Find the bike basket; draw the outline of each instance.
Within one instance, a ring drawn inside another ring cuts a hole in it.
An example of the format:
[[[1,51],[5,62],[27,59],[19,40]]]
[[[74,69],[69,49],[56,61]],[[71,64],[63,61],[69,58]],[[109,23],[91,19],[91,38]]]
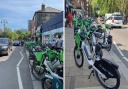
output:
[[[97,69],[100,70],[101,73],[102,71],[103,75],[104,73],[107,78],[111,77],[116,76],[116,71],[115,73],[114,69],[118,69],[118,65],[115,64],[108,60],[104,59],[103,59],[99,61],[94,62],[96,63],[94,64]],[[110,72],[111,74],[112,75],[109,74]]]
[[[44,54],[41,52],[34,52],[35,56],[38,62],[39,61],[40,63],[40,61],[44,60]]]

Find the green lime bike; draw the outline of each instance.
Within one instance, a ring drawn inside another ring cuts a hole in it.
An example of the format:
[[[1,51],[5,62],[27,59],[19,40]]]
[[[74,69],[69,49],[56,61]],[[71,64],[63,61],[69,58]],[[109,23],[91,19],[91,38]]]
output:
[[[83,66],[84,58],[86,58],[89,65],[88,67],[91,71],[90,75],[89,76],[89,80],[92,74],[96,76],[101,85],[106,89],[118,89],[120,85],[120,74],[118,68],[119,66],[109,60],[108,60],[104,58],[102,58],[103,54],[102,49],[102,43],[98,42],[98,40],[96,40],[102,36],[102,35],[98,30],[97,26],[93,23],[93,20],[87,21],[89,20],[83,20],[79,22],[82,24],[80,24],[78,28],[79,28],[77,32],[75,34],[74,38],[75,40],[74,55],[75,62],[78,67],[82,67]],[[90,24],[87,28],[86,23]]]
[[[94,32],[90,30],[89,32],[89,25],[90,27],[93,22],[94,21],[90,18],[82,20],[84,19],[81,19],[75,18],[74,23],[74,29],[75,27],[74,31],[75,29],[74,34],[75,43],[74,52],[74,56],[75,62],[78,67],[82,67],[84,62],[83,58],[84,60],[82,50],[81,48],[82,42],[86,37],[88,40],[91,39],[91,34]]]
[[[31,70],[33,75],[36,79],[41,80],[43,77],[44,71],[45,73],[44,69],[45,67],[44,66],[44,62],[45,60],[49,61],[49,66],[51,66],[51,70],[52,69],[56,68],[56,66],[63,64],[63,50],[58,48],[52,47],[47,47],[43,50],[38,52],[36,50],[34,53],[35,57],[32,64]]]

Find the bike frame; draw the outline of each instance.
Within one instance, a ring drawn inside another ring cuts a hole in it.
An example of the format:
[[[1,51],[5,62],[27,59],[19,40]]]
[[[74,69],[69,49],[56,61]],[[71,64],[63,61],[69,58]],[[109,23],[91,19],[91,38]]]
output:
[[[95,60],[92,58],[90,58],[88,50],[89,50],[87,47],[87,43],[86,45],[84,41],[82,41],[82,47],[81,45],[82,51],[84,55],[87,59],[88,64],[92,67],[92,70],[96,70],[101,76],[102,74],[102,77],[106,78],[104,74],[100,72],[101,71],[97,69],[94,64],[96,62],[94,61],[98,61],[101,60],[99,56],[100,55],[95,55],[97,53],[94,53],[95,56],[96,57]],[[96,39],[94,35],[91,35],[94,37],[92,38],[94,43],[93,46],[93,48],[95,51]]]
[[[47,59],[46,61],[45,59],[44,64],[46,68],[47,73],[45,74],[45,78],[47,78],[51,80],[52,80],[52,85],[53,89],[63,89],[63,82],[59,80],[63,80],[64,79],[53,72],[52,73],[52,69],[49,67]]]

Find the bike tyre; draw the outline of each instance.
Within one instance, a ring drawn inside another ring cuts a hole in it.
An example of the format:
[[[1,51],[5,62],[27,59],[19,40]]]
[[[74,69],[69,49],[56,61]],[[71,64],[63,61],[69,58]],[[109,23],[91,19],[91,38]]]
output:
[[[107,44],[109,45],[106,50],[108,51],[112,50],[111,49],[112,44]]]
[[[52,80],[51,83],[51,87],[49,88],[45,88],[46,84],[45,86],[45,83],[48,78],[44,78],[43,80],[42,78],[42,88],[45,89],[53,89],[52,86]],[[49,80],[50,80],[50,79],[49,78]]]
[[[100,79],[99,75],[97,71],[95,71],[95,74],[100,84],[106,89],[118,89],[120,85],[120,74],[118,70],[117,69],[113,69],[113,71],[115,71],[117,75],[116,80],[117,78],[117,82],[115,86],[110,88],[111,87],[106,86]]]
[[[81,63],[79,63],[81,64],[77,63],[77,58],[75,57],[75,53],[77,49],[76,45],[74,48],[74,55],[75,63],[77,66],[77,67],[81,68],[83,65],[84,61],[83,52],[82,54],[82,49],[80,49],[80,53],[82,58],[81,59]]]
[[[43,79],[43,75],[41,75],[45,73],[41,73],[39,74],[37,73],[35,67],[36,69],[36,65],[37,66],[35,62],[33,62],[33,65],[31,67],[31,71],[32,75],[36,78],[35,79],[39,80],[39,81]],[[36,73],[36,74],[35,75],[35,73]]]

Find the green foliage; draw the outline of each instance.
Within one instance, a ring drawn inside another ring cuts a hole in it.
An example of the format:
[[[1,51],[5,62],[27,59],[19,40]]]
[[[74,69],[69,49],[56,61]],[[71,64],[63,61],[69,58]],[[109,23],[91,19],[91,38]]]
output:
[[[18,40],[16,39],[21,40],[26,38],[31,35],[29,34],[31,33],[27,32],[23,31],[25,30],[21,30],[21,29],[14,32],[13,33],[12,29],[8,28],[5,28],[4,32],[2,32],[0,33],[0,37],[5,37],[9,38],[13,40]]]
[[[90,3],[94,12],[100,11],[99,12],[98,14],[101,15],[105,15],[105,13],[111,13],[120,11],[122,14],[128,16],[128,9],[127,11],[128,7],[128,0],[91,0]]]

